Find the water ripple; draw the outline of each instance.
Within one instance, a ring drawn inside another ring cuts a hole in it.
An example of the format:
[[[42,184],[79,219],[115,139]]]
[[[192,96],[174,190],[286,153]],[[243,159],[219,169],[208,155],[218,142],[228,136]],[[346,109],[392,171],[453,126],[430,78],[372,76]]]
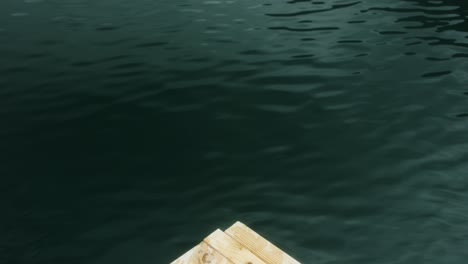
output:
[[[267,16],[278,17],[294,17],[303,15],[307,15],[317,13],[325,12],[329,11],[333,11],[337,9],[349,7],[360,4],[362,2],[358,1],[360,2],[354,2],[346,4],[339,4],[333,5],[329,8],[325,9],[314,10],[302,11],[290,13],[282,13],[270,14],[266,14]],[[293,1],[291,2],[287,2],[292,4],[299,3],[299,1]]]
[[[318,31],[327,31],[338,30],[341,28],[335,27],[328,27],[310,28],[299,28],[281,27],[271,27],[268,29],[277,30],[283,30],[295,32],[299,32]]]

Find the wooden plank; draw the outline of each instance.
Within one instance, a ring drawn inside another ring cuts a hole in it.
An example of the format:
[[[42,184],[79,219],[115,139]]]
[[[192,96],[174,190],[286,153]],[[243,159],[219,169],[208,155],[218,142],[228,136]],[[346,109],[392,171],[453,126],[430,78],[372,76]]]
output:
[[[228,259],[236,264],[268,264],[262,260],[248,249],[226,234],[218,229],[205,239],[204,241],[218,251]]]
[[[176,260],[170,264],[234,264],[217,251],[212,247],[205,242],[201,242],[201,243],[190,250]]]
[[[236,222],[236,223],[226,230],[225,233],[231,237],[239,243],[243,245],[262,259],[267,263],[272,264],[300,264],[299,262],[290,256],[249,228],[240,222]]]

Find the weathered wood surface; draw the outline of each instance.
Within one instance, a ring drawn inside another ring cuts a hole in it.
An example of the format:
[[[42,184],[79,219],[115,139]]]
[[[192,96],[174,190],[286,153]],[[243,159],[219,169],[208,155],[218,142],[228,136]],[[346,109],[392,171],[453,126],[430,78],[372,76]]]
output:
[[[216,250],[206,243],[202,242],[190,250],[183,255],[179,258],[170,264],[235,264],[226,258]]]
[[[219,229],[203,240],[210,245],[222,254],[231,261],[236,264],[267,264],[261,259],[247,248],[242,245],[226,234]]]
[[[300,264],[300,263],[258,234],[240,222],[237,222],[224,232],[218,229],[207,237],[198,245],[170,264]]]
[[[246,247],[261,258],[268,264],[300,264],[300,263],[287,254],[258,234],[240,222],[236,222],[236,223],[225,231],[225,233],[233,238]]]

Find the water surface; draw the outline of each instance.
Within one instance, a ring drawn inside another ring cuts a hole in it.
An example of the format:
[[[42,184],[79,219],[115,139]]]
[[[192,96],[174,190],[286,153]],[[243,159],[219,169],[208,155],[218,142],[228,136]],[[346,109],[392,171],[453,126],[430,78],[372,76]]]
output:
[[[0,263],[23,264],[82,263],[169,263],[216,228],[225,228],[239,219],[304,263],[391,264],[397,263],[464,264],[468,257],[468,118],[468,3],[453,0],[345,1],[269,0],[194,1],[104,0],[4,0],[0,2],[0,172],[1,178]]]

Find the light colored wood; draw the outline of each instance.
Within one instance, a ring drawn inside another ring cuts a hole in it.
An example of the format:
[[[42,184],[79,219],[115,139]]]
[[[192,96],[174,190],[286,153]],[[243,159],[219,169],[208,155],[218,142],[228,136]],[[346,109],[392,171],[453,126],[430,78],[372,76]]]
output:
[[[212,247],[205,242],[201,242],[201,243],[190,250],[176,260],[170,264],[234,264],[226,258],[220,253]]]
[[[203,240],[222,254],[231,261],[236,264],[268,264],[261,259],[247,248],[220,230],[218,229],[209,236]]]
[[[236,222],[236,223],[226,230],[225,233],[257,255],[267,263],[272,264],[300,264],[299,262],[290,256],[249,228],[245,225],[240,222]]]
[[[252,230],[240,222],[237,222],[224,232],[218,229],[206,238],[198,245],[170,264],[300,264],[300,263]]]

